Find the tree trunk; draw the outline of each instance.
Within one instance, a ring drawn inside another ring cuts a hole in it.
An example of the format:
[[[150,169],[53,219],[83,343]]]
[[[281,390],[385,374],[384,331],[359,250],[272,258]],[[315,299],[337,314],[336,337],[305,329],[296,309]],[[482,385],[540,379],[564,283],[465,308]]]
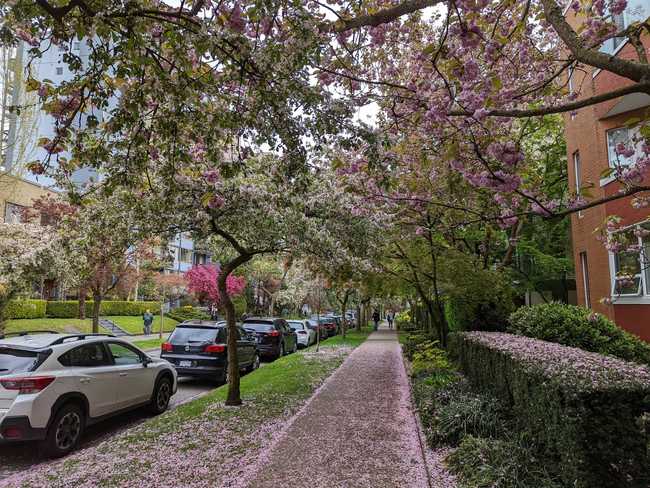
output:
[[[356,308],[356,330],[359,331],[361,330],[361,307],[359,303]]]
[[[78,318],[81,320],[85,320],[86,316],[85,315],[85,308],[86,290],[84,287],[80,287],[78,293]]]
[[[226,279],[237,267],[251,259],[253,255],[239,255],[234,259],[225,264],[221,269],[217,281],[220,301],[225,310],[227,326],[227,355],[228,389],[227,398],[225,404],[229,406],[239,406],[242,404],[240,388],[240,381],[239,364],[237,354],[237,330],[234,304],[227,293]]]
[[[93,303],[92,326],[92,333],[99,333],[99,321],[100,309],[102,298],[102,294],[95,292],[93,294]]]

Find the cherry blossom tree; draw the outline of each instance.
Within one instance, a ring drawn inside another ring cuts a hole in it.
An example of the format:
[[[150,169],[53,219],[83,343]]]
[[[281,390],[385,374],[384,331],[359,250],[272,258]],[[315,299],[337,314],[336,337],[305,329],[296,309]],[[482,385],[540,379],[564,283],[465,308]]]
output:
[[[213,304],[219,304],[222,302],[217,285],[221,268],[216,264],[196,265],[185,273],[184,277],[187,282],[187,287],[188,291],[195,294],[199,300],[203,300],[208,301]],[[246,281],[244,277],[231,275],[226,280],[226,287],[228,296],[235,297],[242,294],[246,286]]]
[[[51,271],[66,265],[61,258],[58,239],[56,235],[48,230],[33,224],[18,224],[0,223],[0,335],[4,332],[5,322],[4,311],[9,301],[19,293],[28,290],[31,285],[43,276],[47,276]]]

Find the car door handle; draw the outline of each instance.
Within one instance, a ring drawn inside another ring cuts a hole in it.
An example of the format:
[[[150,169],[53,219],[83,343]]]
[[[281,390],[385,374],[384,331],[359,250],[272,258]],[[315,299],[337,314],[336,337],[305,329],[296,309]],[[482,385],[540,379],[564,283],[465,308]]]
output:
[[[125,377],[128,376],[128,373],[122,372],[124,373],[119,373],[120,378],[121,377]]]
[[[80,383],[85,384],[90,382],[90,379],[88,378],[81,378],[80,381]]]

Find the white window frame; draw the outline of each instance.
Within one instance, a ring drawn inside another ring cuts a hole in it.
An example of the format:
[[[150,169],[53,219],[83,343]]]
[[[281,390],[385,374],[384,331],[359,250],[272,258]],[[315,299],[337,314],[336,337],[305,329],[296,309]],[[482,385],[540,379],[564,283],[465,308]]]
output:
[[[648,287],[650,284],[647,270],[650,266],[650,256],[644,256],[643,237],[636,236],[640,251],[639,250],[638,257],[640,268],[639,272],[633,276],[639,279],[639,287],[637,293],[618,294],[615,292],[616,288],[617,275],[616,268],[616,254],[610,251],[609,253],[610,285],[611,295],[616,304],[640,304],[650,304],[650,291]],[[650,224],[650,220],[646,220],[626,227],[616,232],[624,232],[639,227],[644,224]],[[650,240],[650,236],[645,239]]]
[[[633,0],[629,0],[624,12],[614,17],[615,22],[618,26],[619,31],[623,30],[629,26],[633,22],[645,20],[643,16],[635,15],[634,14],[637,8],[643,7],[642,12],[647,12],[650,16],[650,4],[648,4],[647,0],[643,0],[636,2]],[[600,49],[600,51],[607,54],[614,55],[627,43],[628,39],[626,36],[621,38],[611,38],[604,42]]]
[[[589,283],[589,274],[587,252],[583,251],[579,253],[580,261],[583,283],[583,291],[585,299],[585,308],[591,308],[591,301]]]
[[[581,163],[580,152],[581,151],[577,150],[573,152],[573,160],[575,183],[575,187],[576,193],[578,196],[580,191],[581,185]],[[581,209],[578,213],[578,218],[581,218],[585,215]]]
[[[5,223],[12,223],[10,224],[22,223],[21,213],[27,208],[26,206],[7,201],[5,203],[4,214],[3,218]]]
[[[636,125],[632,127],[622,126],[613,128],[606,130],[606,138],[607,150],[608,164],[610,168],[625,167],[634,163],[637,157],[639,157],[637,143],[635,143],[631,146],[635,149],[635,154],[629,158],[624,158],[620,156],[616,157],[615,150],[615,146],[611,148],[610,141],[610,135],[616,131],[627,130],[627,144],[631,144],[633,138],[640,138],[639,125]]]

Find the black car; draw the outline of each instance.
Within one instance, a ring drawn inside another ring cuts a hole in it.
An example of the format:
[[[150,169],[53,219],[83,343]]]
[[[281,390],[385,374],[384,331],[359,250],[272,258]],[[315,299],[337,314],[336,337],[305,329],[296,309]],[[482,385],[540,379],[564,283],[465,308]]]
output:
[[[278,358],[288,353],[297,351],[297,336],[295,332],[291,330],[286,320],[279,318],[249,318],[244,320],[242,325],[246,331],[255,334],[259,353],[264,356]]]
[[[161,358],[170,362],[175,368],[180,376],[192,376],[212,379],[222,382],[227,382],[227,330],[224,322],[204,321],[193,320],[180,323],[171,334],[166,342],[161,345]],[[237,350],[240,369],[247,371],[251,371],[259,367],[260,359],[258,349],[254,338],[243,329],[238,327]]]

